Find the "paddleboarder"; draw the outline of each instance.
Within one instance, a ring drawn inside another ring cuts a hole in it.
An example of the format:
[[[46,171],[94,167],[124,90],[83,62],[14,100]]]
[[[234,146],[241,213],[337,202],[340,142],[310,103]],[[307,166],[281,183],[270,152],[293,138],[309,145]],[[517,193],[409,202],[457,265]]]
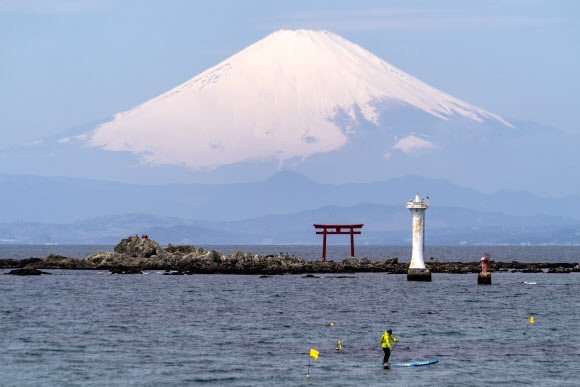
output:
[[[391,349],[393,348],[391,344],[391,342],[398,342],[398,340],[393,336],[392,335],[392,329],[388,329],[381,337],[381,344],[384,352],[383,367],[388,367],[389,365],[388,361],[390,356]]]

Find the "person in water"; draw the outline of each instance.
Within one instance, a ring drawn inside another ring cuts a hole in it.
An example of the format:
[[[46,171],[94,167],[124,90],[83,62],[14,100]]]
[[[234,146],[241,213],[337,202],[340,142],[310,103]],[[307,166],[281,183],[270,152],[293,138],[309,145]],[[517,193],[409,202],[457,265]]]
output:
[[[390,355],[390,353],[393,347],[391,346],[391,342],[398,342],[398,340],[393,336],[392,335],[392,329],[388,329],[381,337],[381,343],[384,353],[383,366],[388,366],[388,362]]]

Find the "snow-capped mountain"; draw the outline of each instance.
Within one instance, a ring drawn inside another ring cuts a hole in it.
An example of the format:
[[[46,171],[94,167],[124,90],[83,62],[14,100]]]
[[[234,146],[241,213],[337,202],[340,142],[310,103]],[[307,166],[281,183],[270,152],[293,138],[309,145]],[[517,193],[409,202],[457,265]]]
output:
[[[578,134],[523,121],[507,120],[436,89],[393,66],[360,47],[332,33],[300,30],[276,32],[167,92],[111,119],[70,129],[66,133],[8,149],[0,149],[0,173],[79,177],[151,184],[174,183],[225,183],[263,180],[281,170],[292,170],[318,182],[338,184],[378,181],[409,175],[443,179],[456,184],[489,192],[501,189],[521,190],[550,195],[580,194],[580,183],[575,179],[563,179],[556,171],[580,163]]]
[[[138,155],[144,163],[156,165],[182,165],[194,169],[210,169],[239,162],[274,159],[279,163],[292,159],[300,161],[313,155],[338,150],[356,139],[367,126],[367,136],[381,140],[382,148],[377,150],[382,157],[389,157],[393,149],[408,153],[427,148],[436,148],[443,146],[429,133],[418,134],[414,128],[394,130],[389,119],[394,111],[405,109],[417,110],[439,120],[464,119],[477,123],[491,121],[507,127],[512,126],[500,117],[455,98],[416,79],[362,48],[330,32],[299,30],[295,31],[281,30],[272,34],[171,90],[128,111],[115,115],[114,119],[97,127],[90,135],[89,145],[109,151],[127,151]]]

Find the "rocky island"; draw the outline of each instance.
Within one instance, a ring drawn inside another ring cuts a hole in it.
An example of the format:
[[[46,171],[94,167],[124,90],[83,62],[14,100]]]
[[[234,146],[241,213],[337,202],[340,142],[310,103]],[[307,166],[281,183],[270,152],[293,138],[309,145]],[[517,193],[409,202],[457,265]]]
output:
[[[208,251],[194,246],[174,246],[170,244],[163,247],[152,239],[133,236],[123,240],[115,246],[113,252],[100,252],[84,258],[71,258],[52,254],[45,258],[9,259],[0,259],[0,269],[15,269],[6,274],[32,275],[47,274],[40,269],[97,270],[106,270],[116,274],[137,274],[149,270],[161,270],[169,274],[241,274],[264,275],[326,273],[383,272],[393,274],[406,274],[410,263],[399,263],[397,257],[387,257],[381,260],[346,258],[340,262],[328,261],[310,261],[289,254],[271,255],[259,255],[242,251],[225,255],[213,250]],[[579,263],[536,263],[498,262],[490,261],[490,271],[542,272],[546,271],[556,273],[580,272]],[[441,262],[431,259],[424,263],[432,273],[452,273],[456,274],[479,273],[481,269],[477,261],[467,263],[459,262]]]

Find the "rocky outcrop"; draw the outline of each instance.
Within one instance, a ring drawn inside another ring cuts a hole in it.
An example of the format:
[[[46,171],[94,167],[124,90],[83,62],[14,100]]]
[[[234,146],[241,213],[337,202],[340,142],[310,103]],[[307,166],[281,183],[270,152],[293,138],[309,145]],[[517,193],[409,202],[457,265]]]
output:
[[[548,273],[570,273],[571,271],[571,269],[569,268],[563,267],[559,266],[561,267],[551,268],[548,271]]]
[[[32,275],[37,276],[45,274],[52,274],[50,273],[41,271],[41,270],[34,269],[28,268],[24,268],[22,269],[16,269],[4,274],[15,275],[24,276],[28,276]]]
[[[85,269],[95,269],[94,265],[90,264],[86,259],[70,258],[54,254],[50,254],[48,257],[43,260],[36,260],[26,265],[25,268],[38,269],[70,269],[74,270]]]
[[[155,256],[164,255],[165,253],[158,243],[148,238],[141,238],[138,236],[133,236],[126,239],[124,239],[114,247],[114,252],[121,255],[126,255],[131,257],[148,258]]]
[[[123,240],[115,246],[113,252],[100,252],[82,259],[69,258],[57,255],[49,255],[46,259],[32,258],[25,260],[0,259],[0,268],[108,270],[112,273],[125,274],[141,273],[147,270],[163,270],[168,275],[201,274],[221,273],[226,274],[254,274],[266,276],[278,274],[380,272],[396,274],[407,274],[410,263],[399,263],[397,257],[387,257],[376,262],[368,258],[347,258],[339,262],[308,261],[302,258],[287,254],[260,255],[241,251],[226,255],[213,250],[208,251],[194,246],[176,246],[170,245],[163,247],[151,239],[133,236]],[[541,263],[497,262],[491,261],[489,271],[543,272],[551,269],[555,272],[580,271],[578,264],[560,263]],[[460,262],[439,262],[435,259],[429,259],[425,264],[431,273],[454,273],[458,274],[477,273],[481,271],[479,261],[466,263]]]
[[[448,273],[457,274],[478,273],[482,272],[479,263],[480,262],[461,263],[463,262],[444,262],[430,261],[425,263],[426,268],[432,273]]]
[[[37,262],[40,262],[44,261],[40,258],[32,258],[20,259],[22,260],[7,258],[9,259],[0,259],[0,268],[6,268],[4,269],[15,268],[23,268],[30,264]]]

